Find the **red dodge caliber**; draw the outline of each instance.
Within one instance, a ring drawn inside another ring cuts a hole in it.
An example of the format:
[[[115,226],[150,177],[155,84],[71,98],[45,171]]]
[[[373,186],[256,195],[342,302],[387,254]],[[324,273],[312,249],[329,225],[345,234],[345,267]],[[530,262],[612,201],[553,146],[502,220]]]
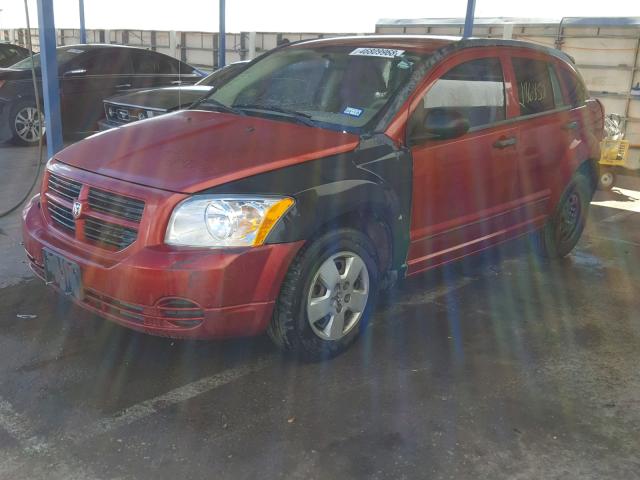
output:
[[[603,132],[603,111],[599,102],[587,98],[584,84],[571,59],[560,51],[517,41],[400,36],[374,36],[305,41],[278,48],[252,61],[242,73],[218,88],[188,110],[135,123],[91,137],[63,150],[49,161],[41,190],[24,211],[23,235],[32,271],[83,307],[127,327],[152,334],[187,338],[214,338],[260,334],[266,330],[281,348],[311,359],[327,357],[346,349],[365,327],[379,291],[396,280],[460,258],[512,238],[531,233],[542,255],[560,258],[571,251],[582,233],[595,184],[594,166]]]

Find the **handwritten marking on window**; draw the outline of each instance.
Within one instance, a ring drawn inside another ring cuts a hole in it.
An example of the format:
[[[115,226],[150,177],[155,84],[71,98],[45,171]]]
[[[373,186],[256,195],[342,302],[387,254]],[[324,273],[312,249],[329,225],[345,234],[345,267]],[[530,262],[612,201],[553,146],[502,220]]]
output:
[[[522,103],[526,105],[531,103],[544,101],[546,97],[546,90],[545,86],[542,82],[536,81],[524,81],[519,83],[519,87],[520,99]]]

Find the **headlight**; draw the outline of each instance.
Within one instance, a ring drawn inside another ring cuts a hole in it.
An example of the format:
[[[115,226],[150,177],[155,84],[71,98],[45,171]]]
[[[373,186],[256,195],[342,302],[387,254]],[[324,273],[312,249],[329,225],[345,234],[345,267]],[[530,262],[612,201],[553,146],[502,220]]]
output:
[[[242,196],[196,195],[185,200],[176,206],[170,219],[165,237],[165,243],[177,246],[210,247],[218,248],[262,245],[270,231],[276,223],[294,203],[293,199],[285,197]]]

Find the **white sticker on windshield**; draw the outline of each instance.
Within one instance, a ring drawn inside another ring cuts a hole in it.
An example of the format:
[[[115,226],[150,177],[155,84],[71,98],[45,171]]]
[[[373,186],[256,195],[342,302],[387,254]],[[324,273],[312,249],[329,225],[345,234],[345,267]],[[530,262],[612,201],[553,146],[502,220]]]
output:
[[[73,48],[71,48],[67,50],[68,52],[76,54],[84,53],[84,50],[77,49]]]
[[[367,48],[360,47],[362,48],[357,48],[350,53],[350,55],[369,56],[379,57],[386,58],[392,58],[400,56],[404,53],[404,50],[391,49],[383,48],[375,48],[365,47]]]
[[[355,117],[359,117],[362,115],[363,111],[362,109],[347,106],[343,111],[343,114],[349,115]]]

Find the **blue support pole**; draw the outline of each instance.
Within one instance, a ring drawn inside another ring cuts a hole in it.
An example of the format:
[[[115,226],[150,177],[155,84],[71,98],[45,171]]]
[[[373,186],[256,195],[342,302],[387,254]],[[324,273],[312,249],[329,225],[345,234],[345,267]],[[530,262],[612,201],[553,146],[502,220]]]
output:
[[[225,14],[225,0],[219,0],[219,31],[218,54],[218,68],[221,68],[225,66],[226,58],[226,45]]]
[[[467,38],[472,36],[473,26],[474,23],[475,7],[476,0],[467,0],[467,7],[464,27],[463,34],[463,38]]]
[[[37,0],[40,47],[40,58],[43,94],[48,156],[52,157],[63,148],[61,115],[57,60],[56,55],[56,35],[53,6],[53,0]]]
[[[84,0],[79,0],[79,6],[80,28],[80,43],[85,44],[87,43],[85,23],[84,6]]]

